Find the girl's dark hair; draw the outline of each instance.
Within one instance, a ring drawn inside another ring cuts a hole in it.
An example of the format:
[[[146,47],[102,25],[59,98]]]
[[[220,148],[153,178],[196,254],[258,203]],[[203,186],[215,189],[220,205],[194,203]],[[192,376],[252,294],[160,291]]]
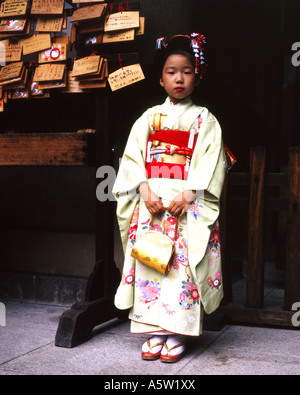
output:
[[[188,57],[194,68],[195,66],[195,58],[194,53],[191,46],[191,40],[185,36],[179,36],[181,37],[176,37],[170,40],[167,46],[163,46],[159,49],[156,50],[154,62],[155,71],[159,79],[162,75],[162,72],[165,64],[170,55],[182,55]]]

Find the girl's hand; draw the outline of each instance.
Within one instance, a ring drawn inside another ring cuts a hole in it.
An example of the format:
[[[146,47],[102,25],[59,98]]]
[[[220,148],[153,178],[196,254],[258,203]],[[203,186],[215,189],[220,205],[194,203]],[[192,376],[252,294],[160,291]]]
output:
[[[185,213],[187,209],[188,205],[190,205],[194,198],[196,191],[186,190],[185,190],[174,198],[172,202],[170,204],[168,208],[168,210],[172,215],[182,217]]]
[[[162,211],[163,211],[163,206],[162,202],[158,196],[149,188],[147,183],[142,183],[139,187],[139,191],[145,203],[146,207],[150,213],[150,214],[155,215]]]

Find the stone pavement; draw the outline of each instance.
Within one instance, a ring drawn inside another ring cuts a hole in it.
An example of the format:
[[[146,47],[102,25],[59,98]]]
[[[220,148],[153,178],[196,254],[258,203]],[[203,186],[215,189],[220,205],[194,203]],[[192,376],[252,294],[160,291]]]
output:
[[[300,351],[299,330],[292,330],[227,325],[218,332],[206,331],[198,338],[188,338],[186,356],[175,364],[165,364],[159,361],[141,361],[140,352],[141,345],[146,339],[147,335],[135,335],[130,333],[129,322],[113,320],[94,329],[93,337],[89,341],[71,349],[56,347],[54,342],[57,326],[61,315],[68,307],[14,302],[5,302],[6,310],[6,326],[0,326],[0,375],[103,375],[113,375],[122,380],[121,376],[159,375],[160,378],[175,376],[226,375],[300,375]]]

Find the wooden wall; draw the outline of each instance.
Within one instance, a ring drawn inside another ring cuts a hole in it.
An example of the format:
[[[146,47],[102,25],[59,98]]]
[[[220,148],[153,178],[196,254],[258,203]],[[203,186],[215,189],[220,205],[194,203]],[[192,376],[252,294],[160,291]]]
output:
[[[218,117],[223,129],[225,142],[239,159],[234,171],[245,171],[249,167],[249,147],[256,145],[266,146],[267,166],[275,170],[287,164],[288,146],[300,143],[297,128],[299,114],[297,77],[298,71],[290,67],[291,43],[299,40],[299,29],[296,15],[300,14],[297,0],[273,0],[255,1],[215,0],[210,1],[194,0],[143,0],[141,4],[141,14],[146,17],[146,32],[138,47],[146,80],[113,94],[107,89],[109,101],[109,131],[112,137],[113,146],[115,155],[114,161],[116,170],[132,124],[148,107],[164,101],[164,94],[158,83],[152,76],[152,64],[156,37],[198,31],[207,35],[208,74],[202,82],[196,96],[197,102],[208,107]],[[93,242],[95,227],[95,168],[0,168],[1,190],[0,201],[2,209],[1,220],[1,248],[0,269],[22,271],[49,271],[60,274],[79,274],[88,275],[93,264],[94,251]],[[70,132],[78,129],[94,127],[95,113],[102,110],[95,108],[92,96],[74,96],[67,98],[59,96],[53,100],[35,103],[16,102],[8,107],[6,112],[0,115],[0,132]],[[246,241],[240,237],[245,230],[239,228],[239,234],[232,233],[237,246],[235,253],[238,258],[244,255]],[[34,252],[41,242],[40,235],[50,231],[53,236],[48,238],[48,247],[43,246],[44,256]],[[116,254],[119,266],[123,263],[117,228],[115,232]],[[21,240],[31,240],[26,248],[18,249]],[[238,218],[233,217],[232,228],[236,228]],[[73,256],[74,264],[68,263],[68,256]],[[57,252],[52,256],[48,256],[51,249]],[[60,256],[61,246],[66,247]]]

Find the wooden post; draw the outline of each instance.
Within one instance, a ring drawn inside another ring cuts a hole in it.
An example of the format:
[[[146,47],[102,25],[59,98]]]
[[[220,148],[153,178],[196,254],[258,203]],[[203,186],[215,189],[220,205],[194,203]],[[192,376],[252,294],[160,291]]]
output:
[[[116,267],[114,260],[114,225],[115,203],[108,198],[104,201],[100,201],[96,200],[96,227],[97,231],[96,238],[96,262],[103,260],[104,264],[101,271],[102,275],[105,278],[103,292],[103,296],[108,300],[108,306],[111,310],[111,315],[116,314],[116,310],[113,306],[113,301],[115,293],[120,281],[119,275],[119,271]],[[104,166],[113,166],[113,160],[112,149],[113,145],[112,134],[109,129],[108,118],[109,104],[106,92],[98,92],[96,98],[96,121],[97,157],[97,168]],[[110,180],[107,191],[109,194],[112,187],[111,182],[115,180]],[[103,179],[96,179],[96,188]],[[104,181],[108,181],[104,177]]]
[[[291,310],[293,303],[300,302],[300,146],[290,148],[289,153],[289,162],[288,197],[287,245],[287,254],[285,278],[285,310]]]
[[[249,217],[248,252],[247,284],[246,307],[259,308],[263,306],[264,292],[264,268],[262,248],[263,232],[263,216],[264,210],[263,206],[264,198],[264,184],[265,162],[265,147],[252,147],[250,151],[250,190],[249,213]]]
[[[230,243],[230,239],[227,228],[228,194],[228,177],[226,177],[222,193],[220,205],[220,228],[221,250],[222,266],[224,293],[224,298],[222,302],[223,304],[232,303],[232,275],[231,264]]]

